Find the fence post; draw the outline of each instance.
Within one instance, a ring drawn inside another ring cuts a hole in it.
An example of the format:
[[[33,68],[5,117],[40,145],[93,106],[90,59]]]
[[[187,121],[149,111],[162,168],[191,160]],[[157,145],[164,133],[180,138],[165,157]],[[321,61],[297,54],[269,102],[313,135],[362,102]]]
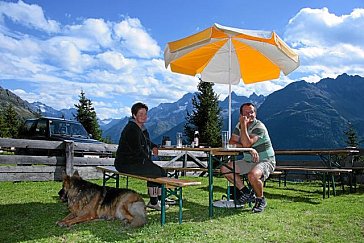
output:
[[[70,140],[66,140],[64,141],[65,145],[65,156],[66,170],[66,174],[68,175],[72,175],[74,171],[73,165],[74,155],[74,142]]]

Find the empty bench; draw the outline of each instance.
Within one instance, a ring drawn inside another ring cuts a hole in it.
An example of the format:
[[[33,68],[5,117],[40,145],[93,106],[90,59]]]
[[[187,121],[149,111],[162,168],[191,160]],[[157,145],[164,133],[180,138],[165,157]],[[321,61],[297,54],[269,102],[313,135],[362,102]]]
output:
[[[318,168],[313,167],[309,167],[287,166],[276,166],[275,170],[278,171],[282,171],[284,174],[284,186],[286,186],[286,182],[288,173],[292,171],[310,172],[314,173],[318,173],[322,175],[323,187],[323,198],[325,198],[326,194],[326,183],[328,184],[327,187],[327,192],[329,198],[330,196],[330,182],[331,182],[333,190],[333,195],[336,196],[336,192],[334,176],[335,174],[348,173],[351,178],[352,169],[331,168],[318,167]]]
[[[179,223],[182,224],[182,188],[189,186],[201,185],[201,182],[197,181],[193,181],[174,178],[166,177],[160,177],[154,178],[143,176],[130,174],[117,171],[114,166],[96,166],[97,170],[101,171],[103,174],[103,187],[109,179],[115,179],[116,187],[119,188],[119,176],[124,176],[127,178],[127,182],[126,186],[128,189],[128,177],[133,178],[141,180],[154,182],[162,185],[161,206],[161,225],[165,225],[165,214],[166,210],[165,203],[165,198],[166,198],[172,195],[176,196],[178,201],[179,209]]]

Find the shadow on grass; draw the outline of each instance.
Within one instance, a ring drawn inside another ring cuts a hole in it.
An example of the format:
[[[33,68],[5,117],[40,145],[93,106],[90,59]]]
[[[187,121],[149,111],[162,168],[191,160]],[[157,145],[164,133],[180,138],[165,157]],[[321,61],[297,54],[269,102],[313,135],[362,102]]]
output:
[[[280,186],[282,187],[268,186],[264,188],[272,188],[292,191],[293,192],[298,192],[293,195],[287,195],[283,190],[282,193],[275,193],[264,191],[264,195],[268,198],[274,199],[287,200],[312,204],[318,204],[320,203],[316,200],[322,198],[322,187],[316,188],[302,189],[301,190],[299,185],[298,185],[294,187],[296,188]],[[213,191],[214,189],[214,195],[216,195],[215,193],[225,194],[226,196],[226,186],[225,188],[220,186],[214,186]],[[197,189],[204,191],[208,191],[208,187],[204,187],[200,187]],[[216,201],[216,197],[214,196],[214,197]]]

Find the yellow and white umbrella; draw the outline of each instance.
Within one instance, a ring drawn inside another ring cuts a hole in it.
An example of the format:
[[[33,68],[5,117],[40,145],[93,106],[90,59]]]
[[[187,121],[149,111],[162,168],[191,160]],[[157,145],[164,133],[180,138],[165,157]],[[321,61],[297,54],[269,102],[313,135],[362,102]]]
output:
[[[202,31],[182,39],[168,43],[164,51],[165,67],[169,66],[173,72],[194,76],[198,75],[203,81],[216,83],[229,84],[229,135],[231,131],[231,84],[238,84],[241,80],[247,84],[279,78],[281,70],[286,76],[299,66],[299,56],[274,32],[238,29],[215,24],[213,26]]]

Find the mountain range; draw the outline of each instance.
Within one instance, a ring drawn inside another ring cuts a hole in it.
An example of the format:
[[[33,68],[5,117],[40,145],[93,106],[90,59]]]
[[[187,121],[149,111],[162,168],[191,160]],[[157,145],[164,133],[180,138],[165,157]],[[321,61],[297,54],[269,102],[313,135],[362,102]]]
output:
[[[348,129],[350,123],[351,123],[360,139],[364,138],[364,99],[362,98],[364,93],[364,78],[359,76],[350,76],[346,74],[341,74],[336,79],[326,78],[317,83],[308,83],[304,81],[300,81],[289,84],[283,89],[277,91],[267,96],[265,101],[258,110],[258,116],[265,124],[269,130],[274,147],[280,149],[303,148],[337,148],[346,146],[344,131]]]
[[[317,83],[308,83],[302,80],[291,83],[284,88],[266,96],[253,94],[249,97],[239,96],[232,92],[232,126],[234,126],[239,117],[239,108],[242,103],[249,102],[255,103],[258,108],[257,117],[264,122],[269,131],[274,147],[278,149],[337,148],[346,146],[344,132],[351,122],[359,138],[364,138],[364,100],[362,96],[364,92],[364,77],[341,74],[336,79],[326,78]],[[186,114],[192,110],[192,98],[195,94],[187,93],[178,101],[171,103],[163,103],[149,110],[148,115],[149,119],[146,125],[154,142],[160,144],[163,136],[169,136],[174,144],[176,132],[182,132]],[[16,106],[16,111],[21,111],[22,117],[29,117],[36,111],[40,109],[45,116],[64,117],[68,119],[73,119],[76,112],[74,108],[58,111],[39,102],[29,103],[7,90],[0,88],[0,108],[9,102]],[[129,117],[99,121],[100,126],[103,131],[103,137],[107,137],[114,143],[118,142],[121,131],[128,121]],[[219,103],[224,121],[223,130],[227,130],[228,116],[228,97]]]

